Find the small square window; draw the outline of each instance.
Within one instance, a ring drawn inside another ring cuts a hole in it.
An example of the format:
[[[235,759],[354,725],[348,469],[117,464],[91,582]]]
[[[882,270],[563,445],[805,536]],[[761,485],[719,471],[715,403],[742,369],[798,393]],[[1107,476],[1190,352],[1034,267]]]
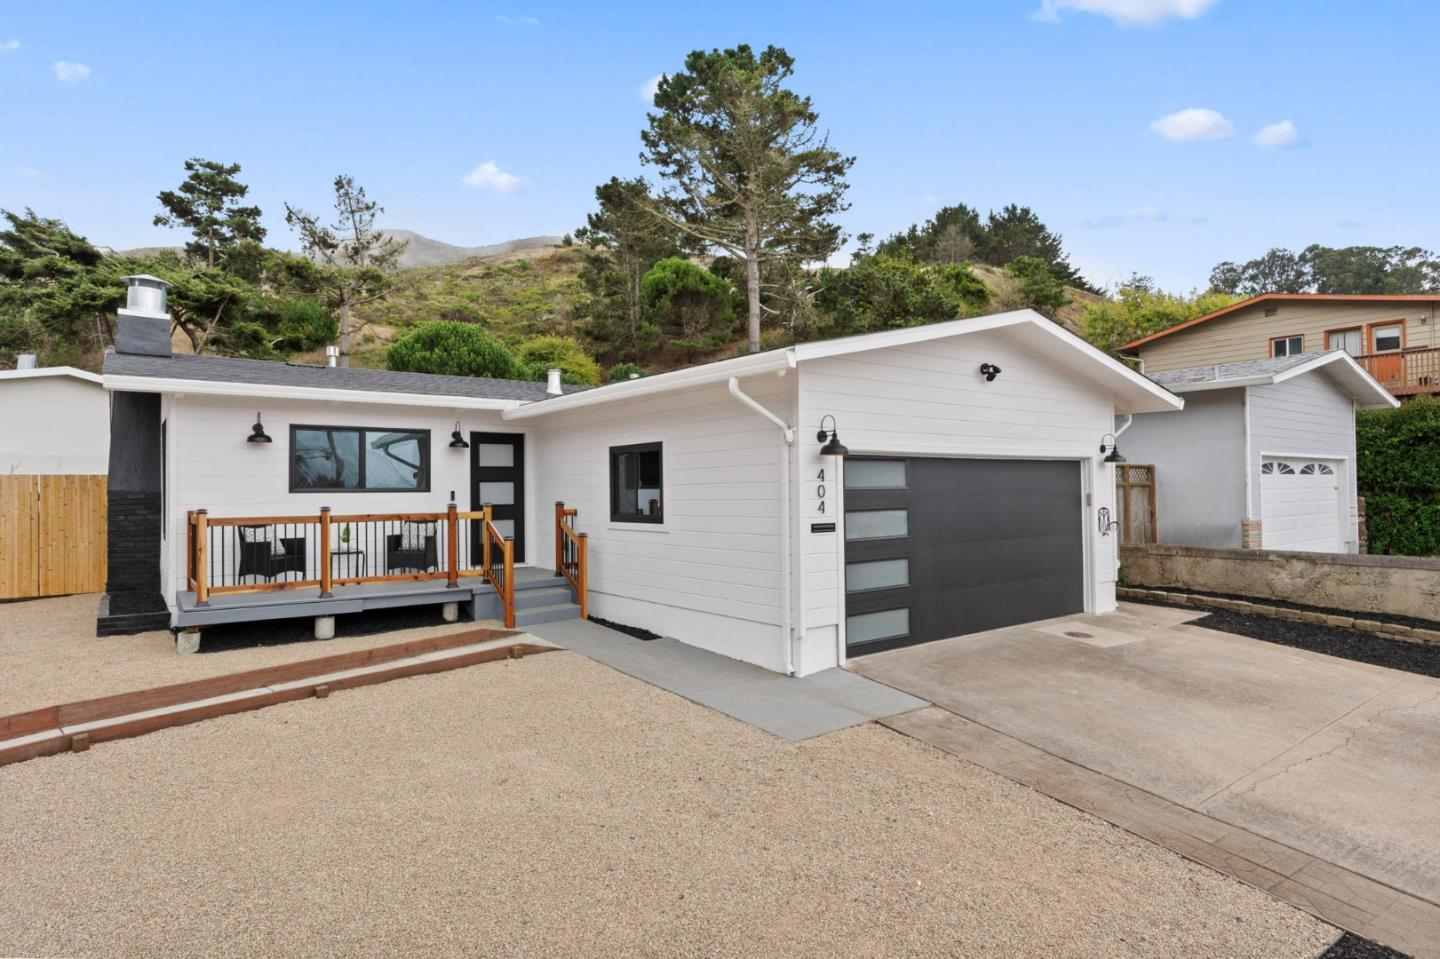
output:
[[[663,523],[663,467],[661,442],[610,448],[611,518],[612,522]]]
[[[1373,348],[1375,352],[1387,352],[1401,350],[1403,342],[1403,332],[1400,324],[1390,324],[1373,328]]]
[[[1275,338],[1272,342],[1272,356],[1277,357],[1295,356],[1303,353],[1303,336],[1298,336]]]

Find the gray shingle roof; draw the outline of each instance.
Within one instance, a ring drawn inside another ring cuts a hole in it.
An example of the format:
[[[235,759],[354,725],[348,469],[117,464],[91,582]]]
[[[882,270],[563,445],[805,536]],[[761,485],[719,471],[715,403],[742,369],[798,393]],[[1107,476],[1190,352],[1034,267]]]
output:
[[[1278,374],[1292,368],[1318,359],[1324,353],[1309,353],[1290,356],[1244,361],[1149,374],[1151,379],[1163,386],[1173,386],[1183,384],[1214,382]]]
[[[103,371],[106,375],[130,376],[301,388],[316,388],[523,401],[540,401],[547,398],[546,383],[399,372],[358,368],[335,368],[238,358],[179,354],[163,357],[111,352],[105,356]],[[563,388],[566,393],[577,392],[586,388],[568,385]]]

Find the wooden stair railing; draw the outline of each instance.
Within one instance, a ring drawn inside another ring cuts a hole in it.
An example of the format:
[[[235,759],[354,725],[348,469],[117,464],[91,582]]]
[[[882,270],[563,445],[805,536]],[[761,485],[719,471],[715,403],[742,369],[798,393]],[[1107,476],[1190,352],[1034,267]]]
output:
[[[574,526],[577,510],[573,508],[566,508],[563,501],[555,503],[555,540],[556,574],[565,577],[576,594],[581,619],[588,619],[588,534],[575,532]]]
[[[492,506],[484,505],[482,512],[482,557],[484,578],[494,587],[502,600],[505,626],[513,629],[515,625],[513,540],[502,536],[494,524]]]

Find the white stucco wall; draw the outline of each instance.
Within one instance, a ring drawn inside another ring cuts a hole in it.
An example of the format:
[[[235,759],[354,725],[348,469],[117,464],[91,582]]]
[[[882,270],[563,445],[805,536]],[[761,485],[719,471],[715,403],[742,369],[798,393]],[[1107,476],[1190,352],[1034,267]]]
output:
[[[71,376],[47,375],[27,377],[0,377],[0,474],[104,474],[108,472],[110,398],[100,384]]]

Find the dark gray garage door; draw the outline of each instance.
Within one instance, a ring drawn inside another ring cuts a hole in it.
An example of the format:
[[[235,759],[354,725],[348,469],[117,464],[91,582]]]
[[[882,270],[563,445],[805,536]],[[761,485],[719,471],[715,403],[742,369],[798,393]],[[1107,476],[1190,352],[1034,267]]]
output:
[[[1078,612],[1084,608],[1082,479],[1079,462],[856,457],[845,460],[847,649],[853,655]]]

